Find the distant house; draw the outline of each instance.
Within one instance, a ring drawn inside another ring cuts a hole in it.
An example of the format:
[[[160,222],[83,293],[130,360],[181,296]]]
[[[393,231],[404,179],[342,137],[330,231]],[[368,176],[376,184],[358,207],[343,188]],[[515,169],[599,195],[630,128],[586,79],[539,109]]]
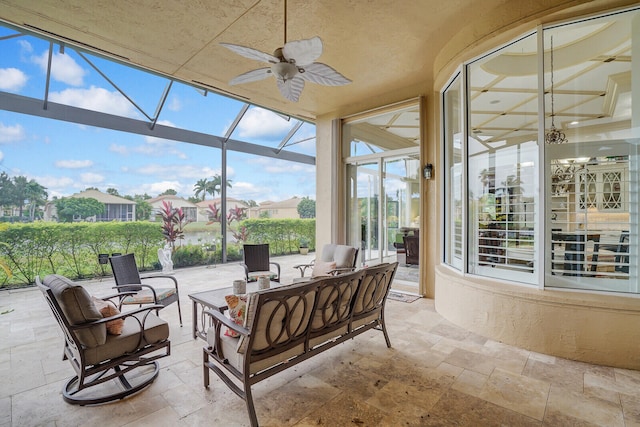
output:
[[[249,218],[259,218],[265,216],[269,218],[279,219],[296,218],[301,218],[296,208],[302,199],[297,197],[294,197],[289,199],[277,202],[267,201],[260,203],[259,206],[250,208],[249,213]]]
[[[197,221],[202,222],[209,222],[209,205],[216,204],[218,208],[221,208],[221,198],[213,198],[215,199],[206,200],[196,203],[196,205],[198,208],[198,217]],[[236,207],[243,208],[247,209],[248,214],[248,205],[242,201],[237,199],[231,198],[227,198],[227,211]]]
[[[165,195],[145,200],[152,206],[152,210],[150,218],[151,221],[159,220],[163,206],[163,202],[170,202],[175,210],[176,209],[182,208],[183,211],[187,220],[192,222],[197,220],[197,206],[193,203],[176,195]]]
[[[82,218],[82,220],[97,221],[135,221],[135,214],[136,202],[117,196],[91,189],[74,194],[68,197],[77,198],[92,198],[104,204],[105,208],[103,214],[88,218]],[[47,221],[57,220],[57,211],[54,202],[49,202],[45,205],[43,219]]]

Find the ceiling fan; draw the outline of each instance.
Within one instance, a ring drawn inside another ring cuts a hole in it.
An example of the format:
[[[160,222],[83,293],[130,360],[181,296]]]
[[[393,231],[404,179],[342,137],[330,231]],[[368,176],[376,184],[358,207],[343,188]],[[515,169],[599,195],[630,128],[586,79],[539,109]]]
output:
[[[315,62],[322,53],[323,45],[321,39],[317,36],[310,39],[299,40],[288,42],[286,33],[287,21],[287,8],[285,0],[284,5],[284,46],[275,50],[273,55],[248,47],[226,43],[219,44],[242,56],[271,64],[270,67],[256,69],[242,74],[232,79],[229,84],[234,85],[257,81],[267,78],[273,75],[276,79],[277,85],[283,97],[294,102],[297,102],[306,81],[329,86],[337,86],[351,83],[351,81],[331,67],[323,63]]]

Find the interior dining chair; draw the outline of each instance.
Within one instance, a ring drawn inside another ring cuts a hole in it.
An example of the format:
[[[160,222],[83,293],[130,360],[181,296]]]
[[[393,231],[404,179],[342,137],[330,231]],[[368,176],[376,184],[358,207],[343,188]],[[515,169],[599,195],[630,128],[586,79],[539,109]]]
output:
[[[271,281],[280,282],[280,266],[278,263],[270,261],[269,244],[243,244],[243,261],[242,265],[245,272],[245,279],[249,282],[257,281],[257,278],[263,276],[268,276]]]
[[[165,307],[177,301],[180,326],[182,326],[182,320],[177,279],[173,275],[153,274],[141,276],[136,263],[134,253],[123,255],[110,257],[110,261],[116,284],[116,288],[121,295],[121,305],[137,305],[152,304],[161,305]],[[142,282],[143,281],[169,280],[173,282],[173,287],[156,287]]]

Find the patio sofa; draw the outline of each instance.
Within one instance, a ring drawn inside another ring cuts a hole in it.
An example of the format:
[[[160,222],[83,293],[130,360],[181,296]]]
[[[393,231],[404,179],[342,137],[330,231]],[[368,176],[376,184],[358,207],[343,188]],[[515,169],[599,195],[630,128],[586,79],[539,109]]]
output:
[[[204,311],[211,317],[212,325],[207,334],[208,345],[203,349],[204,386],[208,388],[210,381],[210,370],[216,373],[232,391],[246,401],[251,426],[258,426],[252,395],[251,386],[360,334],[374,328],[382,331],[387,345],[391,347],[384,320],[384,308],[389,289],[397,268],[397,263],[379,265],[343,275],[314,279],[310,281],[261,291],[247,296],[246,316],[241,326],[217,310]],[[240,337],[231,337],[235,332]]]

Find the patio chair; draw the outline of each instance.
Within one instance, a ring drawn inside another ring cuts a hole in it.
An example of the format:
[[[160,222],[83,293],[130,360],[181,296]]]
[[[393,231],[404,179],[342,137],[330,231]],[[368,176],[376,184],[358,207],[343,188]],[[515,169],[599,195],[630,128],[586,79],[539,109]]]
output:
[[[245,244],[243,247],[243,262],[241,265],[244,269],[246,282],[252,282],[257,281],[258,277],[263,276],[268,276],[271,281],[280,282],[280,266],[278,263],[270,261],[269,244]]]
[[[403,240],[406,253],[406,265],[419,265],[419,238],[416,234],[412,236],[403,236]]]
[[[134,254],[129,254],[111,257],[110,261],[117,289],[121,297],[120,305],[139,305],[150,304],[159,305],[165,307],[177,301],[180,326],[182,326],[182,320],[177,279],[171,275],[154,274],[141,276],[137,267]],[[164,279],[173,281],[173,287],[160,288],[145,284],[142,284],[143,280],[162,280]]]
[[[108,302],[109,298],[117,298],[118,294],[104,299],[93,299],[83,287],[60,275],[48,275],[41,281],[40,277],[36,277],[36,284],[43,294],[63,332],[64,342],[63,360],[69,360],[77,374],[65,383],[62,390],[63,399],[71,404],[86,405],[101,404],[122,399],[145,388],[157,378],[159,371],[158,359],[170,355],[169,327],[165,321],[156,316],[153,312],[158,306],[150,305],[123,313],[117,311],[115,305]],[[103,305],[106,311],[97,308]]]
[[[599,248],[602,250],[613,252],[615,253],[614,260],[614,272],[628,274],[629,272],[629,230],[625,230],[621,232],[618,244],[610,245],[603,245]]]
[[[292,268],[296,268],[300,271],[301,277],[293,280],[299,282],[308,280],[312,277],[327,275],[335,275],[355,271],[357,263],[359,248],[346,245],[330,244],[324,244],[321,255],[319,259],[314,259],[311,263],[296,265]],[[311,277],[305,277],[306,269],[311,269]]]

